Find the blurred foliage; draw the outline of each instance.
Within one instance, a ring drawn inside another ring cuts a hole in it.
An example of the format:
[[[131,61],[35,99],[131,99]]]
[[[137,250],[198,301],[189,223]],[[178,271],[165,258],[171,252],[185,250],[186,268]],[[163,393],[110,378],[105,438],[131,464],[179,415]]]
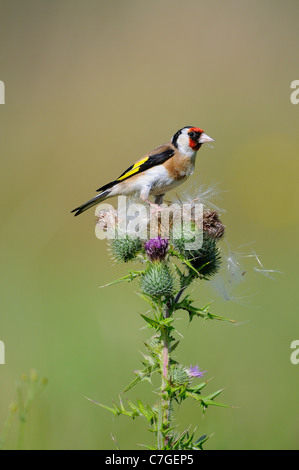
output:
[[[21,378],[17,384],[16,389],[16,401],[11,403],[9,406],[9,411],[8,416],[3,426],[2,432],[0,434],[0,449],[2,450],[4,447],[12,427],[13,427],[15,415],[18,417],[18,437],[14,449],[23,450],[24,446],[25,432],[26,426],[32,406],[38,397],[42,393],[48,382],[47,378],[40,378],[35,370],[31,370],[29,375],[25,374],[22,374]]]
[[[215,434],[207,443],[207,448],[298,448],[299,407],[297,397],[298,371],[290,361],[290,343],[298,338],[297,291],[298,225],[298,129],[299,107],[290,103],[290,84],[298,75],[298,1],[260,0],[247,2],[191,0],[188,4],[179,0],[128,1],[85,0],[0,0],[0,78],[6,84],[6,104],[0,107],[1,143],[0,312],[0,338],[6,346],[6,366],[0,366],[0,424],[7,418],[7,404],[13,395],[14,378],[32,367],[42,370],[52,383],[33,408],[26,430],[25,448],[62,449],[115,448],[108,432],[114,435],[121,449],[130,448],[145,440],[142,424],[111,420],[110,416],[86,401],[83,396],[96,397],[106,404],[117,398],[114,393],[126,385],[136,364],[136,354],[145,338],[139,313],[146,313],[141,299],[136,298],[130,283],[100,291],[99,286],[126,274],[122,267],[112,265],[104,243],[94,236],[95,215],[91,211],[74,220],[69,211],[95,194],[94,190],[112,179],[145,153],[170,138],[183,125],[198,125],[216,140],[214,147],[201,149],[194,176],[184,186],[219,183],[222,193],[218,203],[228,211],[222,217],[227,229],[224,243],[240,251],[254,248],[266,267],[283,271],[272,280],[255,271],[248,271],[235,294],[235,302],[226,302],[220,290],[196,287],[191,295],[203,305],[213,300],[218,313],[243,323],[235,328],[204,324],[189,328],[187,319],[182,319],[181,332],[188,331],[188,342],[180,352],[180,357],[185,364],[196,360],[206,369],[215,372],[215,387],[225,384],[224,400],[239,407],[224,413],[211,411],[205,418],[204,428],[208,435]],[[201,432],[202,416],[184,404],[176,419],[184,426],[192,422]],[[147,387],[139,394],[150,402]],[[12,435],[8,446],[13,447],[16,437]]]

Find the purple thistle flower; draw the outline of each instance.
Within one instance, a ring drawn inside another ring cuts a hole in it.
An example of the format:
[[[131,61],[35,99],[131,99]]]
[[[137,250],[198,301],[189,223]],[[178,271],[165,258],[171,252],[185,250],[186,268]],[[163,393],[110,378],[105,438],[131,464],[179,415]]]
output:
[[[167,239],[163,239],[159,237],[155,239],[150,239],[145,245],[146,254],[151,261],[162,261],[165,259],[169,246],[169,242]]]
[[[203,377],[204,373],[208,371],[200,371],[198,365],[194,366],[194,368],[191,364],[188,370],[187,368],[187,371],[190,377]]]

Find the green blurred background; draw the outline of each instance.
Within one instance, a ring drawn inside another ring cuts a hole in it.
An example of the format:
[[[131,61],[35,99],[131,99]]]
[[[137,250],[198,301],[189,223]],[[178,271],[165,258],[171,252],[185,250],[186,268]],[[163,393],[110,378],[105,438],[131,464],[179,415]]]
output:
[[[180,430],[185,424],[197,426],[199,434],[215,434],[207,445],[208,449],[298,448],[299,428],[298,378],[299,367],[290,363],[290,343],[299,338],[298,299],[298,191],[299,107],[290,103],[290,83],[299,78],[298,63],[298,0],[205,1],[143,0],[0,0],[0,78],[6,84],[6,104],[0,106],[1,138],[0,321],[0,338],[6,345],[6,365],[0,366],[0,429],[5,420],[9,403],[16,398],[15,383],[22,373],[34,368],[49,378],[49,385],[32,410],[26,430],[25,449],[114,449],[110,434],[115,436],[121,449],[137,449],[137,443],[152,443],[143,420],[132,422],[124,417],[113,420],[110,414],[85,400],[85,395],[108,405],[133,378],[133,371],[140,366],[140,352],[148,333],[139,314],[148,308],[134,292],[135,286],[122,285],[101,290],[97,287],[126,273],[126,266],[113,266],[105,243],[94,237],[94,210],[74,220],[69,211],[95,194],[95,189],[114,178],[144,153],[169,139],[177,129],[186,125],[200,126],[216,140],[214,149],[204,148],[200,153],[192,183],[218,184],[222,192],[219,205],[227,210],[222,219],[227,227],[226,239],[232,248],[251,243],[245,249],[257,251],[266,268],[282,271],[271,280],[251,270],[237,295],[246,297],[241,301],[227,302],[208,284],[198,285],[192,293],[200,305],[214,299],[213,312],[234,318],[241,323],[238,327],[214,322],[194,321],[191,328],[182,312],[179,325],[185,337],[176,355],[184,364],[197,363],[214,378],[209,390],[225,387],[221,400],[237,407],[232,409],[210,408],[204,418],[195,403],[186,403],[176,415]],[[139,397],[151,403],[155,398],[150,385],[141,385],[127,394],[132,399]],[[15,447],[16,424],[5,446]]]

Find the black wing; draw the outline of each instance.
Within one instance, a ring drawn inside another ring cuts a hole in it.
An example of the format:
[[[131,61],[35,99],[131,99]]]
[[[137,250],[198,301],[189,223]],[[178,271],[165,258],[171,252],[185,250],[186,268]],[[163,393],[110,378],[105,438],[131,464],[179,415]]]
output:
[[[174,155],[175,149],[168,147],[163,146],[156,149],[157,153],[150,154],[146,156],[142,159],[136,163],[130,166],[126,171],[122,173],[118,179],[107,184],[97,190],[98,191],[104,191],[111,188],[116,184],[120,182],[128,179],[138,173],[143,172],[155,166],[162,164]]]

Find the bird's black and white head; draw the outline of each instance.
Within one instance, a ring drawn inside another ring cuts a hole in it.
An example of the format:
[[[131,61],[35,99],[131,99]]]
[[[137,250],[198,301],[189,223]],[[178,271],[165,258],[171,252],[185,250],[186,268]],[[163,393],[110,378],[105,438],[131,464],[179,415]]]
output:
[[[172,143],[182,154],[191,156],[200,149],[201,145],[208,142],[212,142],[215,140],[205,134],[203,130],[199,128],[191,126],[187,126],[177,131],[171,140]]]

